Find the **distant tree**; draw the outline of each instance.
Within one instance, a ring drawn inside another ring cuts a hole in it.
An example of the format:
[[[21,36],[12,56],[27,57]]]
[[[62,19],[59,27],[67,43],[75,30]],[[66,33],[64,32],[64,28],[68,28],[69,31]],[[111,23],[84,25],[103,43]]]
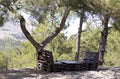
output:
[[[75,55],[74,59],[77,61],[79,60],[80,48],[81,48],[80,45],[81,37],[83,22],[85,22],[87,19],[88,14],[87,16],[86,13],[91,13],[92,11],[92,7],[89,6],[90,4],[88,0],[76,0],[71,3],[72,5],[73,12],[74,10],[80,18],[79,26],[77,36],[76,49]]]
[[[111,17],[115,12],[119,10],[119,8],[117,8],[118,3],[119,5],[119,0],[113,0],[115,1],[107,0],[100,0],[98,1],[94,0],[90,2],[92,7],[93,7],[94,13],[98,14],[102,20],[103,28],[102,32],[101,33],[101,39],[100,40],[98,52],[99,52],[99,64],[101,64],[102,65],[104,61],[104,58],[105,48],[107,44],[108,31],[109,27],[108,28],[109,21]]]
[[[119,64],[120,58],[119,60],[120,56],[120,51],[119,53],[120,49],[119,50],[120,45],[119,42],[120,44],[120,37],[119,39],[120,32],[113,28],[108,31],[111,31],[109,37],[108,35],[108,39],[106,49],[105,58],[104,56],[105,61],[105,65],[110,66],[117,66],[115,67],[120,66],[120,62]],[[114,27],[114,26],[113,25],[113,27]]]

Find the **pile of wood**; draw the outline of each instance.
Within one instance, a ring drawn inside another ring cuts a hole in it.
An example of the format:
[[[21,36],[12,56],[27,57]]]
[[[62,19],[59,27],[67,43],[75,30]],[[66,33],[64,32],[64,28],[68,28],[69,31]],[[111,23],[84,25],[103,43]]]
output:
[[[79,71],[92,70],[96,70],[98,67],[98,53],[96,52],[85,52],[83,60],[78,62],[79,61],[69,61],[67,60],[55,61],[55,63],[53,57],[52,52],[46,50],[44,51],[43,51],[42,55],[39,56],[41,56],[38,61],[39,61],[38,64],[39,70],[49,72],[53,72],[68,71]]]

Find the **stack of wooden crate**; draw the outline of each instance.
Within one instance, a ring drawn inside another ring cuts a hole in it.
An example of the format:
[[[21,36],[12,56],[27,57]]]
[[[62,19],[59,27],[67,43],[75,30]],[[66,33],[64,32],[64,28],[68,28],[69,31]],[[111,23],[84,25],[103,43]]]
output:
[[[39,64],[39,68],[41,71],[52,72],[68,71],[81,71],[90,70],[94,70],[98,68],[98,62],[97,64],[98,60],[98,53],[96,52],[85,52],[84,59],[82,61],[76,62],[78,61],[73,61],[63,60],[54,62],[53,56],[52,53],[53,52],[47,51],[46,50],[42,52],[44,53],[41,55],[43,57],[40,57],[39,62],[40,60]]]

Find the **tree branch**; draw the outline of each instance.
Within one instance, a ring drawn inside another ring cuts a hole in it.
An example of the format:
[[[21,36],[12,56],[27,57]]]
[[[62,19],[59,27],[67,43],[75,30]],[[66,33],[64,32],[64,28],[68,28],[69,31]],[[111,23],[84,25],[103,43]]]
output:
[[[24,17],[20,15],[19,20],[20,18],[20,23],[21,29],[24,34],[26,37],[32,44],[32,45],[36,48],[37,52],[40,47],[39,43],[36,42],[31,35],[27,30],[25,26],[26,21],[25,21]]]
[[[71,9],[71,7],[67,7],[65,11],[62,19],[59,27],[57,27],[55,31],[52,33],[51,32],[51,36],[50,34],[46,39],[45,37],[45,40],[41,42],[41,46],[44,48],[49,42],[57,36],[64,27],[65,25],[66,19]]]

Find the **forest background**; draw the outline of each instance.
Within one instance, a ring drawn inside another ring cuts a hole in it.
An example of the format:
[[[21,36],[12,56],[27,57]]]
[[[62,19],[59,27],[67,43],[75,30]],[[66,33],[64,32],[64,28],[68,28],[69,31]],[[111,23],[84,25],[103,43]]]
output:
[[[33,19],[34,17],[36,21],[37,19],[37,22],[32,21],[31,24],[34,28],[34,29],[30,31],[30,32],[37,42],[41,42],[42,41],[51,33],[55,30],[57,24],[58,25],[59,25],[64,11],[64,7],[61,8],[61,7],[62,6],[68,4],[69,0],[60,0],[56,1],[52,0],[33,0],[35,1],[29,0],[31,1],[25,0],[0,0],[0,4],[4,3],[4,1],[9,1],[6,3],[12,2],[19,6],[20,7],[22,7],[22,10],[28,14]],[[26,39],[22,40],[24,41],[19,41],[19,40],[14,44],[18,43],[17,44],[16,46],[11,45],[11,41],[12,42],[17,40],[7,38],[5,41],[4,46],[8,46],[8,48],[1,49],[0,52],[0,68],[3,69],[9,69],[16,68],[20,69],[21,68],[32,67],[32,68],[36,67],[36,53],[35,49],[30,42]],[[107,42],[104,59],[105,59],[104,65],[107,66],[120,66],[120,48],[119,50],[120,44],[120,37],[119,26],[116,26],[117,23],[119,23],[119,19],[114,19],[112,17],[119,17],[120,16],[119,11],[118,9],[116,10],[116,4],[119,9],[120,5],[120,3],[119,5],[120,0],[114,0],[114,2],[113,2],[109,0],[101,0],[99,1],[103,1],[104,5],[101,6],[105,6],[107,4],[110,6],[104,7],[108,9],[111,8],[110,11],[114,12],[117,14],[113,16],[110,18],[109,24],[110,30],[109,28],[109,33],[107,38]],[[76,52],[76,48],[77,34],[74,34],[68,37],[66,34],[65,30],[70,27],[71,20],[81,17],[79,13],[80,10],[76,11],[77,10],[72,9],[67,20],[66,24],[64,28],[60,34],[48,44],[45,48],[46,49],[52,51],[54,56],[54,60],[74,60],[75,52]],[[84,24],[81,36],[80,51],[80,60],[82,59],[83,53],[87,51],[98,52],[99,44],[101,36],[101,32],[103,28],[102,21],[102,17],[100,14],[96,13],[90,13],[88,9],[88,13],[87,11],[85,12],[86,18],[85,16]],[[1,5],[0,14],[0,21],[1,29],[5,22],[11,20],[19,23],[19,21],[13,14],[8,11]],[[57,4],[58,3],[62,5],[59,5],[60,8],[57,7],[56,8]],[[77,28],[77,26],[73,26],[71,27]],[[89,0],[84,0],[87,1]],[[62,3],[60,2],[63,1]]]

